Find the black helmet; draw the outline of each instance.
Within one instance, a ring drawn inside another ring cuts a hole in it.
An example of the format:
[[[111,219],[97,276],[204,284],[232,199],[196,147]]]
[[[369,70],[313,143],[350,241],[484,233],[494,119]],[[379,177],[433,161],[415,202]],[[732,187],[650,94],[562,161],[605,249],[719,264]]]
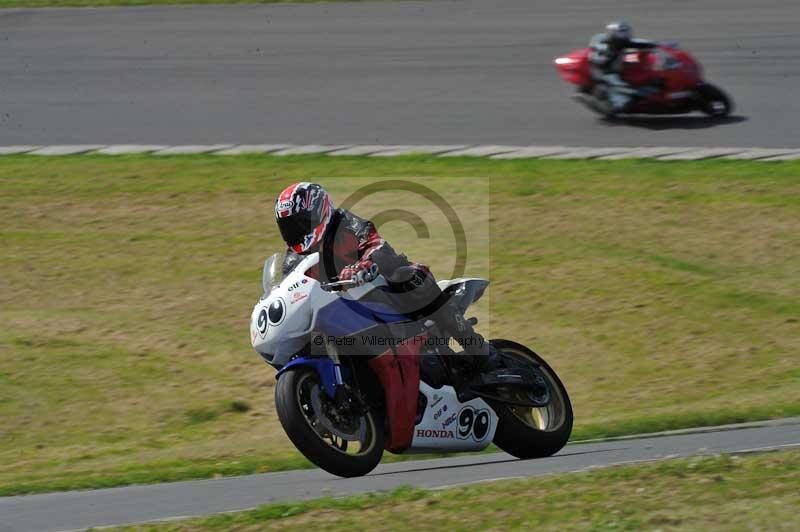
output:
[[[287,187],[278,197],[275,204],[275,211],[276,221],[284,241],[294,252],[302,254],[311,251],[320,243],[331,220],[333,211],[333,204],[326,190],[321,185],[305,182],[300,182]]]
[[[633,31],[631,26],[627,22],[621,21],[613,21],[606,25],[606,34],[608,42],[613,43],[617,43],[630,41],[633,37]]]

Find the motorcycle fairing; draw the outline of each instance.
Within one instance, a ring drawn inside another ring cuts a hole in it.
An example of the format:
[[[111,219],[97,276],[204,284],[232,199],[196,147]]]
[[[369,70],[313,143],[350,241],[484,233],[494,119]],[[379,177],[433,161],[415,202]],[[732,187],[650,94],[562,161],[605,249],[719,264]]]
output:
[[[439,281],[437,284],[442,291],[446,293],[452,294],[451,299],[462,313],[465,313],[468,307],[482,297],[486,289],[489,284],[489,280],[478,278],[458,278],[456,279]]]
[[[396,323],[409,321],[408,317],[399,313],[387,305],[377,302],[348,299],[343,297],[335,300],[318,311],[315,322],[315,328],[324,334],[339,337],[354,335],[372,328],[381,323]]]
[[[690,89],[702,82],[702,70],[696,59],[687,52],[662,43],[654,50],[630,52],[626,54],[622,75],[624,80],[634,86],[644,86],[657,82],[663,83],[665,91],[670,92]],[[572,51],[566,55],[556,58],[554,62],[559,75],[567,82],[588,90],[594,83],[589,58],[591,51],[590,47]]]
[[[369,365],[379,380],[384,390],[385,407],[388,430],[388,437],[385,443],[385,449],[391,452],[399,453],[407,449],[412,442],[417,411],[417,401],[420,382],[419,363],[419,351],[425,336],[417,336],[397,346],[370,360]]]
[[[316,356],[314,357],[300,357],[293,359],[282,367],[276,374],[276,379],[280,378],[281,375],[295,367],[304,366],[312,367],[319,376],[323,388],[330,397],[335,397],[336,381],[335,365],[332,359],[326,356]]]
[[[484,400],[477,398],[463,403],[459,401],[453,387],[448,385],[435,389],[424,382],[420,382],[419,390],[427,399],[422,419],[414,428],[414,436],[411,445],[404,453],[479,451],[485,449],[492,442],[498,423],[498,415]]]
[[[277,286],[271,286],[254,307],[251,317],[250,333],[252,346],[268,363],[279,368],[285,364],[309,342],[310,334],[316,330],[317,315],[325,307],[342,299],[357,300],[376,288],[377,282],[349,290],[346,296],[341,298],[339,294],[324,291],[317,280],[304,275],[308,270],[318,264],[319,258],[318,253],[313,253],[300,261],[285,275]],[[278,304],[284,310],[280,320],[270,320],[269,308],[274,304]],[[347,314],[351,315],[356,312],[347,308]]]
[[[590,47],[573,51],[566,55],[556,58],[554,62],[561,78],[567,82],[582,87],[589,87],[592,83],[592,79],[590,71],[589,61]]]

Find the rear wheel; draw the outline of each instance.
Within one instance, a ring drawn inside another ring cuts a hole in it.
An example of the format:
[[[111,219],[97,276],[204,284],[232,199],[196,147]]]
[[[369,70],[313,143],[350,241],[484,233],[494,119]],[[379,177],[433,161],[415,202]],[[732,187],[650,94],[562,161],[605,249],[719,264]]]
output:
[[[493,442],[502,450],[518,458],[526,459],[550,456],[562,449],[569,439],[573,423],[573,411],[566,389],[552,368],[537,354],[523,345],[507,340],[493,340],[492,344],[501,352],[504,362],[511,365],[518,364],[522,366],[534,364],[543,376],[550,391],[550,401],[547,406],[535,408],[507,404],[492,400],[491,405],[498,415],[499,421]]]
[[[276,410],[280,421],[287,435],[300,452],[313,463],[326,471],[341,477],[357,477],[369,473],[381,460],[384,444],[383,419],[371,411],[360,415],[342,412],[324,390],[316,373],[312,368],[301,367],[283,374],[279,379],[275,389]]]
[[[733,102],[727,94],[716,86],[709,84],[702,84],[697,87],[696,91],[699,100],[700,110],[708,116],[717,117],[724,117],[729,115],[733,110]]]

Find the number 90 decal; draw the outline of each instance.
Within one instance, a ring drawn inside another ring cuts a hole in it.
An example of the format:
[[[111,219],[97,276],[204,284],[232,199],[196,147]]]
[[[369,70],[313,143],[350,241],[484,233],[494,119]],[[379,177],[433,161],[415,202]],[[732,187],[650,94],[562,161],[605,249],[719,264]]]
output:
[[[458,413],[457,438],[462,439],[472,438],[476,441],[484,440],[489,432],[490,424],[490,418],[489,411],[485,409],[476,410],[470,406],[466,406]]]

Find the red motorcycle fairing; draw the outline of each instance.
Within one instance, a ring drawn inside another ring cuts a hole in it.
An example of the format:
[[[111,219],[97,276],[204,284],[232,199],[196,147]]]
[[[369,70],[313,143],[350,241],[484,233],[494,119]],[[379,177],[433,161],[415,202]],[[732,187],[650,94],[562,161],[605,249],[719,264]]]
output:
[[[693,89],[702,82],[700,65],[687,51],[661,46],[651,51],[641,51],[626,54],[622,78],[633,86],[644,86],[657,84],[661,87],[663,95],[679,91],[685,91]]]
[[[422,335],[411,338],[369,361],[369,365],[378,378],[384,390],[389,434],[385,442],[385,449],[394,453],[402,452],[410,447],[413,439],[416,416],[420,378],[419,363],[419,352],[427,336]]]
[[[564,81],[582,88],[589,89],[593,84],[590,67],[589,58],[591,48],[584,48],[575,50],[566,55],[558,57],[553,61],[559,74]]]
[[[635,106],[632,112],[657,112],[664,111],[681,112],[675,107],[680,105],[679,101],[691,98],[693,90],[703,83],[701,67],[698,63],[688,52],[666,45],[660,45],[657,49],[632,51],[626,54],[621,77],[627,82],[636,87],[652,86],[658,88],[655,92]],[[554,64],[561,78],[589,93],[594,86],[589,59],[591,48],[582,48],[555,59]]]

